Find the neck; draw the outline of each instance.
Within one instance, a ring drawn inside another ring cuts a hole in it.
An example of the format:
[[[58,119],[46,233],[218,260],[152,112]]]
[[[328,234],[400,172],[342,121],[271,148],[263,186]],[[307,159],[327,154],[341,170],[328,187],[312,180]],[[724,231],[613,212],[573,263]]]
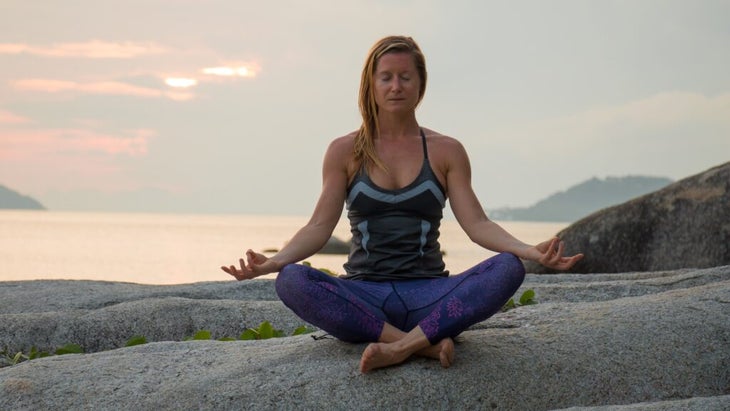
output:
[[[383,115],[379,115],[379,131],[380,133],[378,137],[391,139],[396,138],[407,137],[420,134],[420,129],[414,113],[406,116],[398,116],[387,113]]]

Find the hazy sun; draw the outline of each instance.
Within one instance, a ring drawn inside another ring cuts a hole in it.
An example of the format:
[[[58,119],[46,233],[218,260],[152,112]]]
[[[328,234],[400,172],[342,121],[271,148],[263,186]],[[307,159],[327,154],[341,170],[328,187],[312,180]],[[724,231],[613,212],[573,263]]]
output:
[[[211,67],[202,69],[203,74],[212,75],[231,77],[253,77],[256,75],[255,71],[248,67],[243,66],[235,67],[219,66],[221,67]]]
[[[170,87],[181,89],[185,89],[196,86],[200,83],[205,83],[211,81],[217,81],[212,77],[243,78],[254,78],[259,70],[257,65],[244,64],[239,63],[230,65],[213,67],[207,67],[199,70],[206,78],[201,78],[198,76],[182,77],[165,77],[164,83]]]
[[[196,79],[188,78],[171,78],[165,78],[165,83],[169,86],[179,88],[186,88],[191,87],[197,85],[198,81]]]

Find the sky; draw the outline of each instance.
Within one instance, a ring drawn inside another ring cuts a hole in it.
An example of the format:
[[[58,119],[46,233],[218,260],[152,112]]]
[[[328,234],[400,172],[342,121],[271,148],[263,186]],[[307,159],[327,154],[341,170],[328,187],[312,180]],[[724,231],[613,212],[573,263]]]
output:
[[[0,184],[35,198],[52,210],[126,211],[308,215],[314,207],[321,186],[321,160],[329,141],[360,127],[357,97],[361,68],[370,46],[384,35],[412,35],[425,53],[429,78],[425,97],[416,114],[420,125],[459,139],[469,152],[475,190],[485,208],[526,206],[592,177],[643,175],[680,179],[730,161],[730,1],[638,0],[473,1],[343,0],[274,1],[220,0],[155,0],[34,2],[25,0],[0,1]]]

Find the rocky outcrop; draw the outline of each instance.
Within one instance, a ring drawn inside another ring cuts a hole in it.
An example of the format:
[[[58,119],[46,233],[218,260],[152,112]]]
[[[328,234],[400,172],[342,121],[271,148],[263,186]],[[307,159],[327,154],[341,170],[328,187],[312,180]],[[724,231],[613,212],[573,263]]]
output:
[[[324,247],[317,252],[323,254],[349,254],[350,250],[350,241],[345,241],[338,238],[332,235],[328,240]]]
[[[665,188],[619,205],[599,211],[573,224],[557,234],[565,242],[567,254],[585,253],[585,257],[570,270],[576,273],[610,273],[634,271],[648,271],[711,267],[730,264],[730,162],[670,185]],[[529,273],[555,273],[535,263],[527,262],[526,267]]]
[[[474,326],[460,336],[454,365],[444,371],[435,360],[413,359],[402,365],[361,375],[356,368],[364,345],[347,344],[331,339],[314,339],[308,335],[259,341],[179,341],[179,337],[201,328],[210,329],[215,337],[235,334],[266,319],[284,329],[301,323],[274,297],[272,280],[191,284],[183,286],[160,286],[78,281],[0,282],[0,342],[19,350],[33,344],[51,347],[77,341],[91,353],[47,357],[0,369],[0,409],[212,409],[486,409],[515,410],[586,409],[617,410],[730,409],[730,266],[713,268],[637,273],[539,276],[529,274],[523,287],[535,290],[539,304],[513,309]],[[126,348],[110,349],[131,335],[140,333],[157,342]]]
[[[669,178],[642,176],[626,176],[622,177],[608,177],[604,179],[592,178],[571,187],[564,191],[555,193],[529,207],[512,208],[508,207],[489,211],[490,218],[501,221],[546,221],[555,222],[559,221],[572,222],[599,210],[660,189],[673,182]]]
[[[23,195],[0,184],[0,209],[22,209],[41,210],[45,210],[45,207],[38,201],[31,197]]]

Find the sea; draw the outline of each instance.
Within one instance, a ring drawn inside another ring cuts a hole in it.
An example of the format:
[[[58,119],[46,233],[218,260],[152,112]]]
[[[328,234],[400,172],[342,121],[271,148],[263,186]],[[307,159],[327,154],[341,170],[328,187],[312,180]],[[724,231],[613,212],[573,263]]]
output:
[[[93,280],[165,285],[213,281],[233,281],[232,277],[219,269],[223,265],[235,264],[248,248],[261,252],[279,249],[309,218],[305,216],[109,213],[52,211],[0,210],[0,281],[13,281],[47,279]],[[441,228],[441,244],[446,265],[451,274],[458,274],[494,254],[472,243],[454,219],[444,219]],[[532,244],[548,239],[565,227],[567,223],[504,221],[499,224],[518,238]],[[346,255],[315,254],[306,260],[314,266],[342,274]],[[349,225],[343,217],[332,235],[343,240],[349,239]],[[275,273],[264,277],[273,278]]]

